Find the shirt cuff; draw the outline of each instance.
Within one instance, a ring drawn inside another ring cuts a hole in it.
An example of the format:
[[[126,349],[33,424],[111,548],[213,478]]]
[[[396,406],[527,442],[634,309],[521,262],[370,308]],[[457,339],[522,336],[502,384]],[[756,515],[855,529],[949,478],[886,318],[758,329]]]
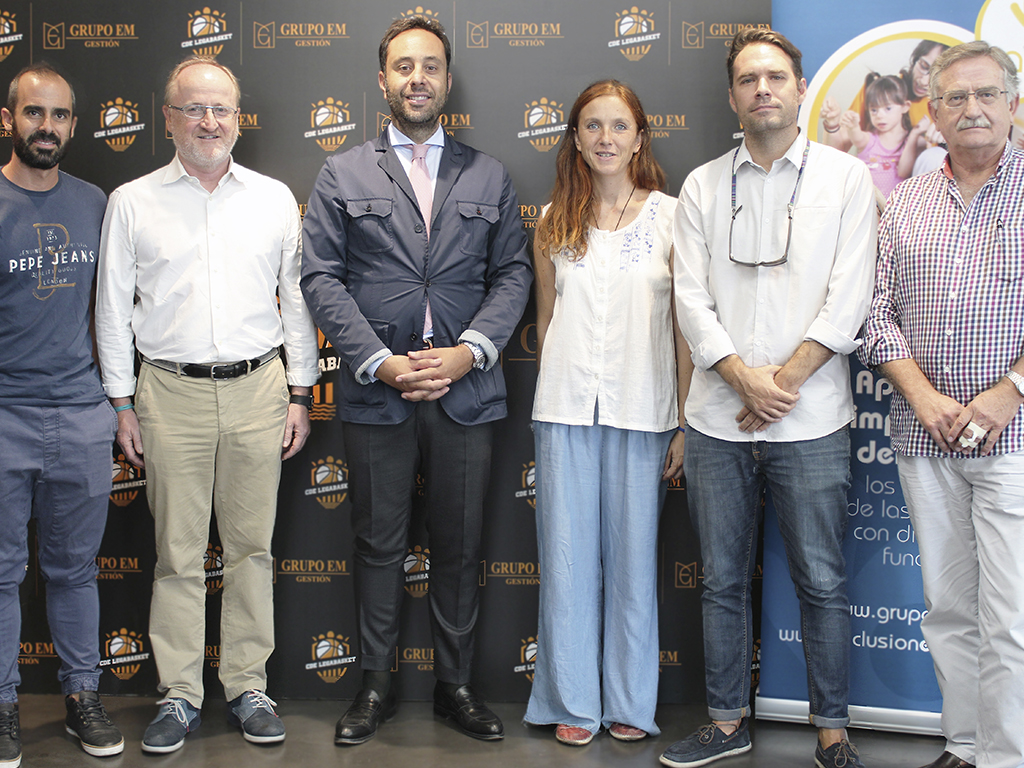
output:
[[[368,385],[378,380],[375,376],[376,371],[383,362],[393,354],[388,348],[384,348],[373,355],[356,371],[355,378],[358,383],[364,385]]]
[[[134,376],[130,384],[112,385],[104,385],[104,389],[106,396],[110,399],[129,397],[134,396],[136,387]]]
[[[732,354],[738,354],[735,346],[724,328],[715,330],[702,342],[694,348],[691,357],[697,372],[705,372],[709,370],[720,361]]]
[[[487,371],[491,369],[498,361],[499,357],[499,352],[489,338],[475,330],[467,329],[460,336],[458,342],[469,342],[478,345],[484,353],[486,360],[482,370]]]
[[[315,385],[320,376],[320,372],[318,368],[289,369],[286,374],[287,384],[290,386],[307,387],[311,387]]]
[[[836,353],[841,354],[852,354],[861,344],[861,340],[850,337],[828,322],[818,317],[812,322],[805,335],[806,339],[817,342]]]

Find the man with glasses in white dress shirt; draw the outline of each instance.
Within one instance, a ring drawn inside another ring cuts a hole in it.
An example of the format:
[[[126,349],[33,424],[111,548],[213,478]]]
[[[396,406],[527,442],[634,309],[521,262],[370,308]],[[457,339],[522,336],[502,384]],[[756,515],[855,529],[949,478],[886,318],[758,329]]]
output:
[[[117,189],[110,197],[102,232],[97,305],[97,333],[104,387],[119,416],[118,441],[129,461],[147,468],[147,497],[155,519],[157,556],[150,620],[150,637],[164,699],[141,744],[145,752],[162,753],[176,751],[199,725],[204,694],[205,590],[204,564],[212,506],[216,511],[224,564],[219,675],[229,702],[229,719],[250,742],[269,744],[283,741],[286,732],[266,693],[266,661],[274,649],[272,556],[270,552],[281,463],[301,449],[309,433],[310,391],[318,376],[316,331],[299,290],[300,226],[296,202],[286,186],[234,163],[230,153],[238,136],[239,86],[232,72],[215,60],[196,57],[180,63],[167,82],[163,111],[177,151],[169,165]],[[134,349],[143,357],[137,383],[134,373]]]

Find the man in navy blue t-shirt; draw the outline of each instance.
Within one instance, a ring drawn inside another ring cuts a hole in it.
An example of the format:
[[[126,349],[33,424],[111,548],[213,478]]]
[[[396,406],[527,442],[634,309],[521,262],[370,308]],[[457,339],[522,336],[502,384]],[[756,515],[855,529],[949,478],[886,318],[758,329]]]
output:
[[[66,699],[68,732],[79,738],[84,751],[97,757],[122,753],[124,740],[108,717],[96,693],[99,679],[99,610],[95,561],[105,526],[111,480],[111,448],[118,421],[101,387],[89,329],[90,305],[105,197],[101,189],[59,171],[58,165],[75,130],[74,97],[69,83],[47,64],[28,66],[12,81],[6,106],[0,111],[4,127],[11,131],[13,148],[10,162],[0,169],[0,766],[18,766],[21,756],[17,698],[20,623],[19,586],[26,574],[29,519],[35,517],[40,569],[46,583],[48,620],[55,649],[62,662],[58,676]]]

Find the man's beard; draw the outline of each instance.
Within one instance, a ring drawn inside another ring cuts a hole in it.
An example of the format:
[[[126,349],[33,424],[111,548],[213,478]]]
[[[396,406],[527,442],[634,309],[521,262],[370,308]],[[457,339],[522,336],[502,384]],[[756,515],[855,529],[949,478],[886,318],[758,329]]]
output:
[[[413,125],[431,125],[439,119],[447,100],[447,89],[442,93],[434,93],[433,102],[429,110],[418,113],[413,113],[408,110],[400,91],[396,92],[391,90],[385,80],[385,96],[393,117],[398,122]]]
[[[67,142],[61,142],[59,137],[55,134],[37,130],[30,134],[27,139],[20,134],[15,129],[12,133],[12,142],[15,155],[26,165],[34,169],[48,170],[57,166],[67,152]],[[55,147],[51,150],[42,150],[32,143],[39,139],[54,141]]]

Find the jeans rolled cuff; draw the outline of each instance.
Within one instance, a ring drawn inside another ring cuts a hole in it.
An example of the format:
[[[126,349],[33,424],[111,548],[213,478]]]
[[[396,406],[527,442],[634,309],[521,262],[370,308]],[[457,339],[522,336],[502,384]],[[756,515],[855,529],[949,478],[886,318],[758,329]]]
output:
[[[708,707],[708,713],[711,719],[716,721],[723,722],[735,720],[739,720],[750,715],[750,707],[745,707],[734,709],[721,709]]]
[[[97,673],[93,673],[74,675],[64,680],[61,685],[62,691],[65,696],[75,693],[86,691],[98,691],[100,675],[97,671]]]
[[[850,717],[848,716],[838,718],[834,717],[829,718],[819,715],[811,714],[809,717],[810,722],[816,727],[820,729],[842,729],[847,727],[850,722]]]

